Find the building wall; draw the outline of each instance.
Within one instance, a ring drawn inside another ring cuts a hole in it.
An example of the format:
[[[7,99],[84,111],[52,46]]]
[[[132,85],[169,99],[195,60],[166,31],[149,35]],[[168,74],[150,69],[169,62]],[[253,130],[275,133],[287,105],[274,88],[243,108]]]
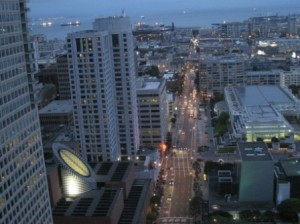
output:
[[[76,224],[81,224],[85,223],[92,224],[117,224],[117,222],[112,222],[109,217],[102,217],[98,216],[94,217],[88,216],[55,216],[53,218],[54,220],[54,224],[71,224],[69,223]]]
[[[273,184],[274,174],[273,172],[274,168],[273,161],[242,161],[241,166],[240,180],[239,193],[239,202],[271,202],[272,204],[273,198]]]
[[[168,114],[166,94],[166,83],[164,79],[159,80],[153,79],[145,79],[143,83],[142,88],[138,88],[137,92],[138,104],[139,125],[140,133],[140,137],[141,145],[146,146],[153,146],[158,147],[165,142],[167,133],[168,118]],[[146,88],[147,83],[156,83],[158,84],[157,88],[150,89]]]
[[[47,178],[48,186],[49,190],[51,205],[51,207],[54,207],[57,202],[59,201],[62,196],[60,184],[59,180],[58,167],[54,167],[49,173],[48,171]]]
[[[245,67],[246,62],[248,59],[244,56],[236,56],[232,55],[227,57],[219,56],[212,57],[210,56],[201,58],[199,66],[200,72],[200,77],[199,81],[200,89],[204,95],[206,94],[211,95],[215,91],[223,92],[225,86],[238,86],[243,85],[244,81]]]
[[[58,82],[58,87],[59,99],[63,100],[66,99],[71,99],[71,93],[70,86],[69,73],[68,66],[67,55],[65,54],[66,55],[62,55],[57,58],[57,64]]]
[[[0,224],[23,223],[52,223],[51,207],[49,197],[41,137],[38,113],[36,107],[34,95],[34,86],[30,85],[35,83],[33,74],[34,70],[30,60],[32,56],[29,51],[30,45],[27,38],[27,6],[25,0],[12,0],[8,1],[0,1],[0,12],[2,32],[0,32],[0,97],[0,207]]]
[[[98,31],[107,31],[110,44],[110,49],[111,61],[113,65],[115,88],[117,103],[117,115],[119,127],[119,132],[121,155],[126,156],[135,156],[139,147],[139,138],[138,119],[137,108],[136,85],[136,77],[137,75],[134,52],[134,41],[132,33],[132,27],[128,17],[110,17],[108,18],[96,19],[93,25],[94,29]]]
[[[82,31],[84,32],[73,33],[68,35],[67,47],[69,52],[68,56],[72,99],[74,109],[75,137],[81,146],[82,157],[90,162],[101,161],[116,161],[120,153],[120,144],[116,96],[114,75],[111,51],[112,47],[111,38],[107,32],[96,32]]]
[[[73,115],[74,114],[70,113],[54,114],[56,113],[52,114],[40,114],[40,120],[41,126],[48,127],[59,128],[60,125],[70,126],[73,125]]]
[[[278,205],[283,201],[289,198],[290,198],[290,183],[288,182],[279,182],[278,184],[277,182],[276,189],[276,205]]]

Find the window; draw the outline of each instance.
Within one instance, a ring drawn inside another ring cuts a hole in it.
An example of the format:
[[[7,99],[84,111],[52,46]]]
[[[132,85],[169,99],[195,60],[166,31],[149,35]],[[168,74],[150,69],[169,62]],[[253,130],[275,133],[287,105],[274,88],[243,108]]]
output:
[[[112,41],[113,47],[118,47],[119,45],[119,39],[118,34],[113,34],[112,37]]]

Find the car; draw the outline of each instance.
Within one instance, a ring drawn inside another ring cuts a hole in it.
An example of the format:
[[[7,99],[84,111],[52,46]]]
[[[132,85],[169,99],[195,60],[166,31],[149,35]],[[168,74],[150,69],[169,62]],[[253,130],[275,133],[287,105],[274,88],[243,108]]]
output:
[[[172,178],[169,182],[169,185],[174,185],[174,180]]]
[[[171,201],[172,199],[172,197],[170,193],[167,198],[167,201]]]

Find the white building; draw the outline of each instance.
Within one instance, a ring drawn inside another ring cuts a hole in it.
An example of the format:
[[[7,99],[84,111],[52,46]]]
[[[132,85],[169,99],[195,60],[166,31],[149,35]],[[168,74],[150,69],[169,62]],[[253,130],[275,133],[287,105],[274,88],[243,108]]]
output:
[[[116,161],[120,153],[120,147],[119,134],[116,105],[116,96],[114,82],[111,50],[111,43],[107,32],[93,31],[84,31],[75,33],[68,35],[69,67],[71,86],[71,93],[74,110],[75,138],[81,145],[81,149],[82,157],[89,161]]]
[[[300,69],[297,67],[293,67],[292,66],[291,71],[284,71],[282,70],[280,71],[282,76],[282,85],[288,87],[291,85],[294,85],[299,86],[300,84]]]
[[[153,146],[158,147],[165,142],[168,130],[168,114],[166,94],[166,83],[165,79],[149,79],[139,78],[137,84],[137,96],[138,108],[139,124],[141,145],[146,146]]]
[[[71,86],[71,91],[74,107],[74,114],[76,135],[76,139],[81,143],[82,153],[83,157],[89,161],[116,160],[120,155],[125,156],[135,156],[139,146],[139,137],[136,98],[136,77],[133,40],[131,26],[128,17],[109,17],[95,20],[94,25],[94,30],[80,32],[69,34],[67,43]]]
[[[294,129],[283,116],[286,115],[290,115],[297,116],[299,113],[299,101],[288,91],[278,86],[248,86],[244,87],[229,87],[225,88],[225,97],[229,110],[230,118],[233,129],[233,133],[236,138],[246,138],[246,141],[255,141],[259,138],[263,138],[265,141],[270,142],[272,137],[275,137],[286,142],[293,142],[294,138]]]
[[[24,49],[28,50],[27,35],[27,14],[26,1],[22,0],[0,1],[0,25],[1,29],[0,36],[0,125],[0,223],[4,224],[19,223],[52,223],[52,215],[49,197],[44,160],[38,113],[37,109],[33,109],[35,103],[30,101],[30,92],[28,76],[32,74],[26,70],[26,62],[29,63],[29,52],[25,52]]]
[[[120,134],[121,154],[123,156],[135,156],[139,147],[139,139],[138,118],[137,109],[136,86],[136,77],[137,73],[136,68],[136,62],[134,54],[134,41],[132,33],[132,27],[128,17],[110,17],[106,18],[96,19],[93,25],[95,30],[103,31],[107,31],[109,35],[109,41],[111,41],[112,49],[110,47],[110,54],[112,55],[116,96],[117,102],[117,107],[119,130]]]

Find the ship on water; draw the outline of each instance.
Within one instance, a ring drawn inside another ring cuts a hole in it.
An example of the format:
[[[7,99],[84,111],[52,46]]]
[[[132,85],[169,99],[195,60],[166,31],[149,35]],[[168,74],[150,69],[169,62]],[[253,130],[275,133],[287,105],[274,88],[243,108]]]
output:
[[[61,26],[80,26],[81,25],[80,21],[76,21],[74,22],[69,22],[61,24]]]
[[[42,22],[40,25],[43,27],[51,27],[52,26],[52,22],[50,21],[48,22]]]

